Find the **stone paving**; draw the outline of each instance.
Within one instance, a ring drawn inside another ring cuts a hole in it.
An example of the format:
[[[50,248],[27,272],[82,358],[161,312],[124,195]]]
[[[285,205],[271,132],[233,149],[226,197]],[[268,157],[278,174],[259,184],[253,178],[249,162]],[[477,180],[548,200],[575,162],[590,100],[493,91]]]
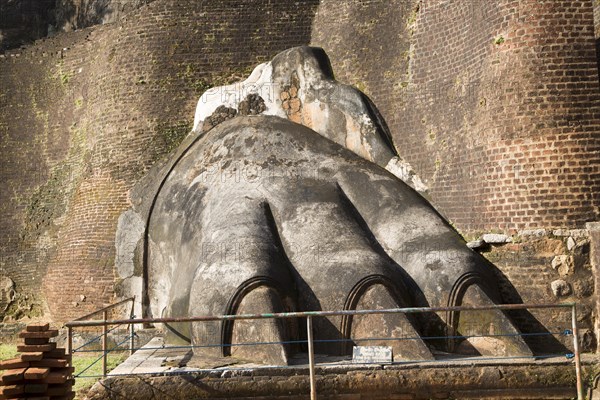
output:
[[[308,365],[307,355],[302,353],[291,359],[291,365],[285,367],[247,362],[243,360],[237,360],[231,357],[219,358],[195,357],[190,348],[166,347],[163,337],[155,337],[116,368],[110,372],[108,376],[117,376],[139,374],[159,375],[184,373],[188,372],[238,370],[307,369]],[[446,353],[436,353],[436,361],[403,362],[388,364],[354,364],[349,356],[328,356],[316,354],[315,359],[316,365],[319,370],[328,371],[339,370],[344,371],[379,368],[383,369],[440,368],[452,367],[495,366],[525,365],[546,366],[568,365],[574,362],[564,356],[547,357],[534,359],[528,357],[518,358],[457,357]],[[589,365],[598,364],[599,356],[585,353],[582,357],[582,364]]]

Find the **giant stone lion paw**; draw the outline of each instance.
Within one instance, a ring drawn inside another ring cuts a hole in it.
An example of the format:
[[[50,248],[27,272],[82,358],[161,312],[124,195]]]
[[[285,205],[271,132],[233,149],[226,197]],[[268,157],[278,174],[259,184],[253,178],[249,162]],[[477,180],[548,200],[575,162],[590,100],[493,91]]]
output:
[[[287,50],[256,69],[248,79],[240,84],[208,90],[199,101],[194,130],[166,162],[155,168],[132,193],[134,211],[144,223],[144,234],[135,254],[143,272],[143,290],[147,315],[176,317],[265,313],[295,311],[381,309],[422,306],[490,305],[501,301],[490,263],[467,247],[460,236],[423,196],[425,185],[395,150],[387,126],[369,99],[357,90],[334,81],[327,57],[322,49],[304,47]],[[316,352],[342,356],[350,351],[354,343],[392,346],[396,360],[432,360],[432,350],[473,352],[488,355],[513,355],[532,354],[509,317],[503,311],[488,311],[477,317],[467,317],[468,313],[382,314],[315,318]],[[272,364],[286,364],[306,335],[302,322],[291,319],[253,320],[170,324],[171,338],[192,342],[196,353],[214,357],[229,356]],[[490,339],[433,341],[428,337],[470,333],[474,329],[507,333]]]

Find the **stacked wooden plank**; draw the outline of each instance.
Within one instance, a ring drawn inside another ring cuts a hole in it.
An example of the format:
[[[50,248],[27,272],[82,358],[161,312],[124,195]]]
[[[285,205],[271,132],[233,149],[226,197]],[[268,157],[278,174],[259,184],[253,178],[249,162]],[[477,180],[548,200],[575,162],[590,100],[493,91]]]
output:
[[[26,327],[26,330],[21,332],[19,336],[23,339],[23,344],[17,346],[17,350],[21,353],[19,357],[13,359],[0,362],[0,370],[5,371],[0,380],[0,399],[59,400],[69,400],[74,398],[73,385],[74,381],[72,377],[74,370],[71,365],[71,356],[66,354],[64,349],[56,347],[56,343],[49,340],[58,335],[58,331],[49,329],[49,324],[34,324]]]

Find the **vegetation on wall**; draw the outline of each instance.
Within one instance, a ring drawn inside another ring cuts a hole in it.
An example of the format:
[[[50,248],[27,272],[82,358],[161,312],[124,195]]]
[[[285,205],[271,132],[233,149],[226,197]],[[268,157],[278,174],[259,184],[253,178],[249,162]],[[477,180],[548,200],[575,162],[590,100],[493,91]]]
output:
[[[159,158],[169,153],[177,147],[190,132],[192,129],[192,121],[183,121],[174,123],[164,122],[160,122],[156,125],[154,138],[155,140],[157,155]]]

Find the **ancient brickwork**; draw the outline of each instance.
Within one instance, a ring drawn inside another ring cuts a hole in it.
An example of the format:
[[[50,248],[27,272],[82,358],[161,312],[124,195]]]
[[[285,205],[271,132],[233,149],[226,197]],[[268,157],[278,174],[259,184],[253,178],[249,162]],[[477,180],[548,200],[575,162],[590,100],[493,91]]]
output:
[[[407,85],[411,53],[410,42],[412,31],[418,11],[418,0],[390,0],[350,1],[322,0],[317,12],[313,29],[312,44],[324,48],[331,59],[335,76],[339,81],[353,85],[371,96],[391,127],[395,127],[402,116],[398,111],[396,98],[401,94],[400,90]]]
[[[593,2],[594,18],[594,22],[596,39],[600,38],[600,2],[596,1]]]
[[[557,230],[545,232],[538,231],[531,234],[515,237],[513,243],[491,246],[481,251],[497,268],[496,272],[504,301],[508,303],[543,304],[550,304],[562,302],[578,302],[578,326],[580,330],[581,345],[584,351],[593,351],[596,347],[596,334],[594,330],[594,322],[596,303],[594,274],[590,258],[590,238],[585,230]],[[514,312],[513,316],[524,333],[563,332],[571,327],[571,309],[554,309],[532,310],[529,312]],[[526,338],[532,347],[540,353],[561,350],[548,341],[546,336],[541,335]],[[572,337],[558,334],[553,337],[568,348]]]
[[[308,43],[316,1],[306,1],[291,11],[285,2],[258,1],[184,2],[166,0],[148,4],[121,22],[46,39],[23,51],[14,51],[0,60],[3,88],[0,110],[2,142],[2,181],[6,183],[1,194],[2,272],[14,281],[18,295],[39,304],[41,296],[46,299],[53,318],[60,321],[91,311],[111,301],[114,295],[114,238],[118,215],[128,207],[127,191],[155,162],[177,145],[190,130],[197,98],[209,87],[234,81],[248,74],[252,67],[287,48]]]
[[[598,1],[594,1],[593,3],[594,17],[594,27],[595,33],[596,49],[596,53],[599,71],[600,71],[600,2]]]
[[[42,314],[46,298],[56,321],[71,318],[103,305],[114,298],[114,236],[118,215],[129,206],[127,191],[146,171],[181,141],[191,126],[197,97],[207,88],[244,78],[256,64],[268,60],[280,50],[311,42],[327,49],[338,81],[353,84],[370,95],[389,123],[397,148],[429,185],[433,204],[465,234],[491,230],[516,231],[528,228],[582,227],[585,221],[597,220],[600,203],[599,91],[595,43],[600,31],[600,2],[589,0],[509,0],[487,1],[441,0],[309,0],[293,2],[259,0],[191,1],[157,0],[144,5],[142,0],[110,1],[121,14],[141,5],[120,22],[58,35],[38,42],[33,46],[0,56],[0,273],[14,281],[17,294],[7,313],[14,318]],[[499,266],[525,300],[536,300],[535,293],[544,293],[544,299],[558,301],[549,290],[549,283],[560,278],[550,265],[555,256],[535,256],[511,264],[500,261]],[[81,10],[97,10],[95,23],[106,22],[99,6],[110,2],[78,0],[78,12],[63,20],[78,28],[76,17]],[[580,277],[565,279],[573,290]],[[31,9],[31,15],[38,15],[41,9]]]
[[[0,152],[2,160],[0,176],[3,183],[0,193],[0,274],[7,276],[14,281],[17,294],[14,304],[9,305],[8,314],[16,318],[38,315],[42,312],[40,287],[46,270],[46,264],[54,247],[52,243],[57,234],[55,221],[65,210],[66,198],[72,182],[73,175],[68,162],[59,162],[68,158],[70,142],[69,121],[76,113],[71,97],[65,98],[66,86],[69,80],[67,73],[63,70],[65,49],[86,37],[81,32],[59,41],[50,41],[36,49],[8,54],[0,60],[0,80],[2,84],[2,95],[0,99],[0,131],[1,143]]]
[[[539,1],[535,0],[398,2],[398,6],[388,8],[388,1],[348,1],[343,8],[333,1],[323,1],[318,11],[312,43],[328,48],[338,77],[364,89],[380,107],[391,129],[398,149],[428,184],[434,204],[464,232],[498,229],[508,231],[537,227],[582,227],[585,222],[597,219],[600,193],[599,94],[595,51],[592,1]],[[349,35],[347,31],[356,15],[362,15],[361,21],[370,21],[366,33]],[[387,64],[370,53],[378,51],[386,55]]]

